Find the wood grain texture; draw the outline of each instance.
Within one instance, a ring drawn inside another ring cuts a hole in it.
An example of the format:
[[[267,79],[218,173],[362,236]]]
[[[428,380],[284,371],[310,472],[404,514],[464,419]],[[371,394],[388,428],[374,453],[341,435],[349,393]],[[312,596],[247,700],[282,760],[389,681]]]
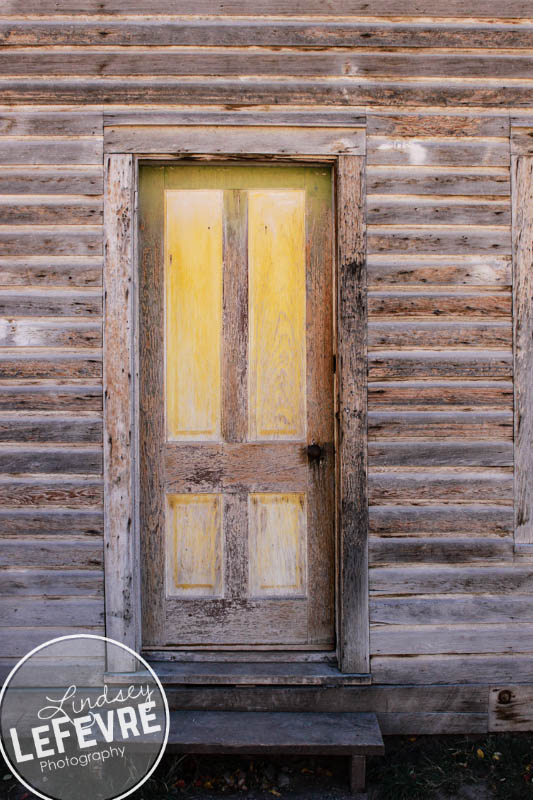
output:
[[[467,8],[458,0],[452,0],[444,10],[437,0],[427,0],[422,4],[417,0],[402,2],[395,0],[377,0],[370,10],[365,0],[350,0],[343,3],[337,1],[329,4],[328,11],[331,16],[373,16],[396,17],[400,15],[417,16],[422,12],[433,17],[469,17],[492,18],[493,11],[484,0],[472,0]],[[278,16],[321,15],[325,11],[319,0],[293,0],[289,5],[281,0],[274,2],[260,1],[252,9],[246,0],[232,0],[223,3],[204,0],[192,1],[180,3],[180,13],[184,15],[212,15],[216,17],[235,16],[256,16],[274,15]],[[142,0],[103,0],[86,0],[70,0],[62,5],[62,13],[72,15],[101,14],[114,15],[127,13],[133,15],[146,13],[146,8]],[[53,0],[12,0],[8,9],[8,17],[29,14],[44,15],[53,13],[58,9]],[[529,19],[529,6],[525,0],[510,0],[505,9],[508,18]],[[171,0],[158,0],[151,5],[151,13],[155,16],[175,13],[175,7]]]
[[[389,194],[377,195],[370,193],[367,197],[367,220],[369,224],[417,225],[426,224],[497,225],[510,224],[511,210],[507,198],[498,199],[441,197],[396,196]]]
[[[533,332],[533,313],[530,300],[533,289],[531,266],[533,259],[533,158],[527,156],[513,157],[512,170],[513,202],[513,223],[514,285],[513,292],[514,310],[515,438],[515,543],[520,544],[533,544],[533,491],[530,473],[531,449],[533,445],[533,392],[530,378],[533,367],[533,350],[531,343]]]
[[[0,256],[26,256],[41,255],[46,252],[52,255],[86,256],[102,254],[102,234],[100,226],[86,225],[78,226],[74,225],[38,226],[7,225],[0,227]]]
[[[340,584],[342,588],[339,623],[339,659],[342,671],[366,673],[369,669],[368,596],[368,571],[367,552],[368,520],[366,432],[367,423],[366,328],[367,311],[366,288],[366,250],[364,206],[365,188],[364,161],[359,157],[341,156],[338,162],[337,186],[338,276],[338,389],[339,393],[338,468],[340,511],[339,529],[340,543]]]
[[[369,606],[371,623],[391,625],[425,625],[461,623],[467,618],[474,624],[487,623],[531,622],[530,601],[528,594],[522,596],[478,595],[463,594],[459,596],[440,595],[429,597],[415,597],[371,598]]]
[[[103,190],[103,172],[101,164],[92,166],[79,166],[75,167],[61,166],[54,167],[21,165],[0,166],[0,191],[5,194],[23,194],[41,195],[68,194],[101,195]]]
[[[527,155],[531,155],[533,152],[533,128],[529,127],[521,127],[519,122],[518,125],[513,125],[511,128],[511,153],[516,156]]]
[[[21,290],[14,287],[0,289],[0,313],[8,317],[22,316],[27,317],[33,316],[44,317],[50,316],[85,317],[100,317],[102,310],[102,292],[98,289],[89,288],[72,291],[43,287],[38,289],[28,288]]]
[[[106,170],[104,208],[105,261],[104,276],[104,332],[105,352],[103,382],[104,408],[104,517],[106,617],[106,631],[108,636],[117,639],[135,650],[139,647],[140,607],[137,541],[133,534],[134,498],[134,440],[132,436],[134,407],[133,382],[134,371],[130,332],[133,325],[134,284],[133,243],[133,214],[134,208],[133,161],[130,155],[106,156],[105,166]],[[125,653],[112,656],[110,669],[134,669],[132,657]]]
[[[65,596],[80,596],[89,595],[97,597],[103,596],[103,575],[101,570],[28,570],[24,568],[0,569],[0,589],[3,594],[21,596],[40,596],[44,599]]]
[[[370,590],[372,596],[400,595],[495,594],[506,596],[530,594],[533,578],[530,569],[509,564],[501,567],[484,567],[480,566],[463,568],[459,567],[405,567],[372,569],[370,573]],[[518,636],[515,640],[515,650],[520,640]]]
[[[185,126],[181,127],[144,125],[131,127],[119,126],[105,128],[104,149],[109,152],[180,153],[262,154],[331,155],[338,153],[363,153],[365,141],[363,130],[355,128],[306,127],[304,140],[298,137],[299,130],[295,127],[229,126]]]
[[[399,105],[433,107],[446,105],[469,110],[475,105],[494,109],[515,108],[527,108],[530,104],[530,88],[527,82],[508,82],[503,93],[497,83],[480,78],[478,83],[466,83],[462,78],[435,80],[428,78],[413,82],[400,79],[301,78],[290,83],[280,78],[185,78],[161,77],[141,79],[137,76],[119,77],[106,77],[99,79],[51,76],[50,78],[22,77],[0,79],[5,104],[49,103],[70,105],[119,104],[176,104],[191,103],[199,105],[237,104],[250,106],[270,104],[275,96],[279,104],[290,105],[322,104],[327,106],[342,105],[364,106],[371,105],[382,108],[393,108]]]
[[[470,505],[434,504],[430,506],[406,505],[402,506],[390,505],[374,506],[370,507],[370,533],[374,535],[395,537],[417,535],[467,534],[471,536],[512,536],[513,513],[512,508],[507,506],[491,506],[474,504]]]
[[[426,19],[409,20],[398,18],[366,21],[363,16],[354,21],[347,18],[343,20],[307,18],[303,17],[299,20],[279,19],[274,22],[269,18],[225,19],[222,15],[214,19],[175,18],[154,16],[149,20],[133,16],[126,20],[107,14],[97,21],[81,16],[70,18],[68,26],[52,17],[37,17],[30,20],[21,17],[1,20],[0,29],[0,42],[8,47],[61,45],[150,46],[209,46],[232,47],[238,46],[293,47],[301,46],[310,48],[339,47],[383,48],[400,47],[495,49],[503,48],[528,49],[533,48],[533,29],[531,24],[502,19],[483,23],[478,20],[456,20],[430,21]]]
[[[501,505],[513,505],[513,472],[492,469],[482,472],[466,471],[459,469],[451,472],[445,471],[418,471],[413,470],[369,472],[369,501],[371,505],[385,505],[389,504],[408,505],[415,503],[465,503],[469,504],[490,503]]]
[[[58,534],[72,534],[73,529],[80,535],[99,538],[103,532],[103,515],[102,511],[82,509],[44,509],[40,507],[29,510],[12,508],[0,510],[0,520],[2,524],[2,531],[5,536],[14,536],[13,542],[19,534],[31,537],[31,541],[36,542],[36,537],[54,536]],[[46,476],[43,481],[55,480]],[[2,472],[7,473],[6,468]],[[62,543],[60,539],[58,546]]]
[[[533,729],[533,720],[531,712],[531,706],[533,691],[531,685],[511,685],[505,683],[490,687],[489,694],[489,730],[493,732],[508,732],[529,731]]]
[[[434,684],[465,683],[476,684],[480,683],[491,684],[499,682],[508,683],[529,681],[533,664],[533,655],[511,654],[465,655],[423,655],[406,658],[399,656],[377,656],[372,659],[373,673],[377,681],[387,683]]]
[[[531,625],[524,623],[489,624],[478,625],[474,624],[469,625],[405,626],[384,626],[371,629],[371,651],[373,655],[403,655],[410,656],[432,654],[436,655],[443,654],[498,654],[531,653],[532,633]]]
[[[42,477],[20,478],[1,476],[0,481],[0,506],[6,506],[10,508],[24,508],[28,506],[34,506],[42,508],[74,509],[78,508],[83,509],[89,507],[101,509],[103,501],[103,494],[102,481],[93,477],[87,478],[67,479]]]
[[[448,165],[455,167],[462,165],[470,166],[474,164],[481,166],[509,166],[509,144],[505,138],[484,139],[475,137],[462,138],[418,137],[414,136],[396,137],[369,135],[367,141],[367,156],[369,164],[428,166]]]
[[[477,227],[473,226],[423,227],[368,226],[368,250],[370,254],[391,253],[432,253],[439,254],[486,253],[507,255],[511,254],[511,242],[510,229],[505,226],[495,226]]]
[[[373,408],[440,408],[444,410],[454,407],[513,408],[513,383],[508,380],[423,380],[395,380],[373,381],[368,384],[369,402]]]
[[[434,112],[421,114],[411,113],[394,113],[384,114],[373,112],[369,113],[367,120],[367,131],[369,135],[385,135],[401,137],[433,136],[438,137],[508,137],[510,130],[509,120],[506,116],[474,115],[467,115],[459,113],[445,113],[442,109]]]
[[[406,166],[368,165],[368,192],[380,194],[470,196],[510,196],[510,178],[508,169],[493,167],[469,166],[456,167],[451,164],[443,166]]]
[[[418,466],[435,467],[440,466],[509,467],[513,465],[513,441],[502,441],[492,440],[486,441],[466,440],[457,437],[455,440],[441,441],[434,441],[430,439],[414,441],[407,440],[370,441],[368,448],[368,458],[371,466]]]
[[[78,383],[62,379],[56,380],[40,380],[14,381],[9,379],[5,381],[0,381],[0,411],[56,411],[60,410],[71,411],[102,411],[102,394],[99,380],[78,379]]]
[[[448,412],[420,411],[370,411],[368,418],[368,441],[409,440],[421,440],[442,441],[452,439],[471,439],[479,441],[513,441],[513,412],[497,411],[473,412],[456,410]]]
[[[477,348],[481,349],[506,348],[510,352],[512,345],[512,321],[474,322],[447,322],[387,321],[377,322],[370,320],[368,329],[369,349],[397,350],[401,348],[405,352],[433,347],[437,340],[440,348]]]
[[[102,452],[101,445],[78,445],[42,444],[38,443],[28,444],[23,443],[19,445],[7,444],[0,446],[0,472],[9,474],[28,473],[34,473],[93,474],[102,475]]]
[[[101,352],[97,349],[79,348],[31,348],[7,347],[0,350],[0,379],[15,379],[90,378],[101,377],[102,371],[102,359]]]
[[[0,164],[5,165],[34,164],[38,165],[55,164],[80,164],[84,165],[101,164],[102,156],[102,138],[94,136],[87,137],[63,138],[59,136],[47,137],[16,137],[2,136],[2,152],[0,156]]]
[[[0,225],[51,224],[97,224],[102,221],[103,205],[100,198],[79,196],[74,196],[57,198],[53,197],[45,199],[41,196],[22,197],[18,196],[0,195]]]
[[[56,287],[79,286],[102,286],[102,261],[101,257],[72,258],[66,257],[42,256],[18,257],[12,257],[0,258],[0,268],[2,275],[2,282],[4,286],[51,286]]]
[[[491,290],[460,290],[430,289],[422,288],[417,291],[408,288],[404,290],[374,290],[369,293],[369,319],[381,317],[424,317],[428,318],[443,317],[478,318],[482,317],[511,319],[512,297],[507,289]],[[409,247],[410,239],[406,234],[404,246]]]
[[[97,348],[102,347],[102,329],[100,321],[90,322],[81,322],[72,320],[52,319],[48,321],[11,318],[0,321],[0,345],[9,347],[18,346],[66,347],[65,346]]]
[[[100,444],[102,440],[102,422],[101,415],[81,412],[71,415],[63,413],[47,412],[39,414],[17,411],[0,413],[0,442],[74,442],[78,443],[91,442]]]
[[[513,558],[513,540],[511,534],[506,538],[469,538],[465,535],[457,538],[439,536],[435,537],[404,537],[380,539],[371,538],[369,544],[370,564],[377,566],[391,566],[417,564],[435,565],[440,564],[500,564],[506,561],[511,562]]]

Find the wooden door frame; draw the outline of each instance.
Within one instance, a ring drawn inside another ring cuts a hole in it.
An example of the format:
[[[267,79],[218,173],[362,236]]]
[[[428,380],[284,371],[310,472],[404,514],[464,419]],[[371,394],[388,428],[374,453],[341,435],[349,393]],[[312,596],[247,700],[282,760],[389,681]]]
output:
[[[104,330],[103,353],[104,435],[104,550],[106,635],[140,653],[141,637],[138,435],[137,250],[137,181],[139,161],[177,163],[185,158],[194,161],[246,161],[288,163],[329,163],[334,169],[336,217],[337,437],[336,478],[337,504],[336,534],[337,538],[336,634],[338,665],[341,672],[369,676],[367,437],[367,343],[365,175],[365,130],[352,113],[308,112],[242,114],[215,112],[200,114],[196,119],[165,116],[164,125],[133,124],[127,115],[119,126],[114,114],[104,129]],[[131,671],[134,657],[126,655],[113,658],[107,668],[115,672]],[[196,151],[200,138],[202,153]]]

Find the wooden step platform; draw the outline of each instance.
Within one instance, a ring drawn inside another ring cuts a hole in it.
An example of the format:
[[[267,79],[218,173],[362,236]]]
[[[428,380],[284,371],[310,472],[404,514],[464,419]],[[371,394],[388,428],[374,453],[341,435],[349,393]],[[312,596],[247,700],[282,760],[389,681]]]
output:
[[[172,752],[248,754],[283,754],[346,755],[351,757],[351,788],[353,792],[363,791],[365,783],[365,756],[384,754],[384,745],[376,715],[371,713],[328,712],[171,711],[168,750]]]

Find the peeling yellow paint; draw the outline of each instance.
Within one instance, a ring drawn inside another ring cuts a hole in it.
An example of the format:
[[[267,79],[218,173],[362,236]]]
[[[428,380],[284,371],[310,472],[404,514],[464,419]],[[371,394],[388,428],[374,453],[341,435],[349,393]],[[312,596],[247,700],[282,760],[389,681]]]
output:
[[[223,587],[222,556],[222,496],[218,494],[175,494],[167,496],[167,594],[186,596],[221,596]]]

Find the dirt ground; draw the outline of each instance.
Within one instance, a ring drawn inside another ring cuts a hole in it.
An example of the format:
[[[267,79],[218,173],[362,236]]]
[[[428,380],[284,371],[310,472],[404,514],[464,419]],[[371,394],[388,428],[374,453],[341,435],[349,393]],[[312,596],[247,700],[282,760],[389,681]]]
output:
[[[400,737],[386,737],[386,756],[368,759],[367,793],[357,798],[369,800],[533,800],[533,733],[477,737],[442,736]],[[348,800],[354,800],[348,789],[348,759],[341,757],[302,758],[298,757],[219,757],[169,756],[164,757],[153,777],[131,796],[132,800],[238,800]],[[17,782],[5,768],[0,774],[0,800],[30,800],[35,796]]]

